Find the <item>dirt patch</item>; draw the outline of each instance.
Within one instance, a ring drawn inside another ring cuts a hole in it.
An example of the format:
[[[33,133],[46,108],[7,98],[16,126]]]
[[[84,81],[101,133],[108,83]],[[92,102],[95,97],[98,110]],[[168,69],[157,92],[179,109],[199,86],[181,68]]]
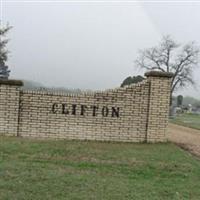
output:
[[[200,130],[198,130],[182,126],[173,124],[169,124],[169,128],[168,135],[169,140],[175,143],[181,147],[182,148],[186,150],[199,157],[200,159]]]

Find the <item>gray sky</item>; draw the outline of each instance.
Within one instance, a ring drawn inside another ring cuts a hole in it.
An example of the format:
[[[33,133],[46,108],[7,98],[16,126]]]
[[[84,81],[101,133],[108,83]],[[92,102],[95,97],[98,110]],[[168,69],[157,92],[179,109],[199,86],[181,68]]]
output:
[[[200,44],[200,3],[161,3],[115,2],[109,2],[70,1],[17,1],[1,0],[1,18],[4,24],[8,22],[14,27],[8,36],[11,40],[8,47],[11,52],[8,63],[12,71],[11,76],[17,79],[26,79],[40,82],[49,86],[61,86],[69,88],[102,89],[117,87],[126,77],[145,73],[135,68],[133,62],[137,55],[138,49],[148,48],[157,44],[163,34],[170,34],[175,39],[181,43],[183,43],[195,40]],[[198,83],[196,90],[189,88],[179,92],[184,94],[191,95],[200,98],[200,67],[194,71],[194,78]]]

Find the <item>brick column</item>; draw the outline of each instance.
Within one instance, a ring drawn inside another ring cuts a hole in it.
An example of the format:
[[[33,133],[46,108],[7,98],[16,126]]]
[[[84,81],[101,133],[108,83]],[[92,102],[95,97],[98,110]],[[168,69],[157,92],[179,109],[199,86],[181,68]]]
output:
[[[146,141],[149,142],[165,142],[167,139],[166,135],[168,122],[169,115],[170,95],[171,83],[171,79],[173,75],[172,73],[160,72],[156,71],[153,71],[145,73],[145,75],[149,81],[150,86],[149,89],[149,98],[148,113],[147,124]]]
[[[19,87],[23,85],[23,83],[22,81],[14,80],[8,80],[0,79],[0,135],[13,136],[17,136],[18,134],[18,122],[19,110],[19,106],[20,94]]]

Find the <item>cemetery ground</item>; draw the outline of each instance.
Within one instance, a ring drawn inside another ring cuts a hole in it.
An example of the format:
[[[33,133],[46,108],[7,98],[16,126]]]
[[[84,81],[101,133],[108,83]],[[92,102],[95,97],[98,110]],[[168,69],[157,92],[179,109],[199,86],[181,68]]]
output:
[[[21,200],[34,199],[40,200],[41,199],[86,200],[103,200],[146,199],[150,200],[167,199],[199,199],[200,195],[200,160],[180,148],[172,143],[158,144],[143,144],[102,142],[72,141],[62,140],[58,141],[48,140],[37,140],[12,137],[6,137],[0,136],[0,199],[4,200],[9,199]]]
[[[173,123],[184,126],[196,129],[199,129],[200,131],[200,114],[184,113],[186,114],[180,114],[176,117],[170,120]]]

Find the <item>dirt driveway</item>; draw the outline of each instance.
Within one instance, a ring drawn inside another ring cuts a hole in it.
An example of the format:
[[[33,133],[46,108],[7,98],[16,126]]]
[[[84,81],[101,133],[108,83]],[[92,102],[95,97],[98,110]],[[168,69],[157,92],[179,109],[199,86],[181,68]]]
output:
[[[183,148],[189,151],[193,154],[194,154],[199,157],[200,157],[200,130],[198,130],[181,126],[173,124],[169,124],[169,128],[168,135],[169,140],[177,144]]]

